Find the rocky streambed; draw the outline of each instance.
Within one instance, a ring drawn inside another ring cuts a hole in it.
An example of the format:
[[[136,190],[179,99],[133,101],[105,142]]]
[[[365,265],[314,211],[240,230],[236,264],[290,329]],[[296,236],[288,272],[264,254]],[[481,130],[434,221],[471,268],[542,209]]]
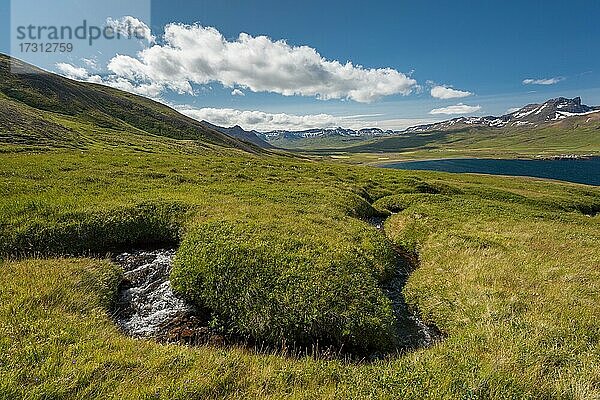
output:
[[[403,291],[411,272],[416,268],[417,261],[413,259],[410,255],[398,248],[394,248],[397,255],[397,262],[396,275],[382,287],[390,301],[391,300],[397,324],[399,342],[399,349],[404,350],[411,350],[430,346],[435,342],[441,339],[442,335],[438,328],[432,325],[427,324],[421,319],[416,310],[412,310],[406,302]],[[385,235],[384,228],[384,223],[387,217],[372,217],[366,220]]]
[[[406,283],[413,268],[408,259],[404,255],[399,254],[398,268],[396,276],[384,285],[383,288],[386,294],[391,301],[396,319],[399,342],[399,349],[406,350],[413,350],[419,348],[428,347],[441,338],[441,334],[437,327],[424,323],[416,311],[412,310],[406,302],[402,291]]]

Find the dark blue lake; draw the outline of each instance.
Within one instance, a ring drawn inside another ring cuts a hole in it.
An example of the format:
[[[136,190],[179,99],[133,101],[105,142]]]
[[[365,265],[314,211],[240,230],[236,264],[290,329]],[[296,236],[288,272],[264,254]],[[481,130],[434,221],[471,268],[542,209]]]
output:
[[[600,182],[600,157],[582,159],[478,159],[472,158],[432,160],[400,162],[383,165],[387,168],[409,170],[427,170],[460,173],[477,173],[499,175],[526,176],[552,179],[598,186]]]

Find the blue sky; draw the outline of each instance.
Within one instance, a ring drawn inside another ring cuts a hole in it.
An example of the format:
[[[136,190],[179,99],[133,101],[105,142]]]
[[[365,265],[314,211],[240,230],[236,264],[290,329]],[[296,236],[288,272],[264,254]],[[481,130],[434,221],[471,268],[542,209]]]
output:
[[[264,74],[254,80],[247,77],[273,62],[269,55],[257,59],[239,58],[254,63],[232,74],[227,71],[211,71],[211,77],[199,79],[197,70],[183,72],[176,83],[153,85],[151,92],[134,82],[131,90],[162,99],[196,117],[212,117],[215,123],[240,123],[247,128],[263,128],[286,123],[285,115],[298,116],[326,115],[319,118],[290,119],[290,124],[299,127],[328,124],[365,125],[399,128],[421,121],[447,119],[461,114],[444,114],[451,106],[467,115],[501,114],[512,108],[558,96],[581,96],[586,104],[600,104],[600,23],[600,1],[440,1],[436,2],[394,1],[367,2],[361,1],[212,1],[156,0],[151,2],[151,15],[133,15],[149,25],[157,38],[154,44],[144,43],[115,48],[103,48],[94,71],[74,56],[62,61],[76,68],[87,68],[89,76],[99,76],[98,80],[112,73],[106,66],[116,53],[130,55],[118,65],[123,79],[136,65],[136,52],[150,46],[171,46],[162,37],[166,25],[173,23],[186,24],[175,33],[182,37],[194,32],[184,26],[197,23],[204,27],[213,27],[229,45],[226,55],[214,54],[227,60],[235,59],[241,32],[254,38],[264,35],[271,39],[258,50],[271,55],[277,40],[285,40],[289,47],[280,57],[296,60],[295,46],[307,46],[316,51],[325,62],[285,74]],[[332,61],[352,62],[356,76],[351,84],[346,85],[347,73],[336,68],[331,83],[326,76],[314,89],[302,74],[324,67],[329,75]],[[55,59],[37,57],[30,61],[63,74],[76,73],[82,79],[89,79],[75,70],[57,68]],[[0,37],[0,51],[10,52],[9,37],[15,33],[8,20],[3,22]],[[69,0],[55,0],[44,10],[47,17],[64,13],[59,4]],[[185,46],[185,54],[203,54],[202,40]],[[0,15],[9,20],[9,0],[0,0]],[[156,59],[146,62],[146,68],[163,68]],[[156,84],[157,73],[149,72],[143,79]],[[402,75],[388,76],[380,72],[383,67]],[[432,96],[431,88],[440,86],[437,97]],[[181,89],[187,79],[192,91]],[[464,93],[446,91],[442,88],[453,88]],[[116,19],[125,11],[114,10]],[[14,0],[21,3],[34,0]]]

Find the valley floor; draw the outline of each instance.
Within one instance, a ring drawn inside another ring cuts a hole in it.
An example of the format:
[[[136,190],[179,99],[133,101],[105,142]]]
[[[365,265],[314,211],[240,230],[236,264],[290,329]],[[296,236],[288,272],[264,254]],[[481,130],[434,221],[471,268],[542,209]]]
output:
[[[444,131],[399,134],[391,136],[366,137],[339,137],[311,138],[292,140],[274,140],[271,145],[332,161],[359,164],[377,165],[400,161],[452,158],[500,158],[504,159],[525,158],[549,158],[564,155],[587,156],[600,156],[600,137],[599,133],[600,127],[598,119],[592,121],[580,120],[565,120],[559,125],[543,125],[537,128],[505,128],[501,129],[483,128],[479,129],[467,128]]]

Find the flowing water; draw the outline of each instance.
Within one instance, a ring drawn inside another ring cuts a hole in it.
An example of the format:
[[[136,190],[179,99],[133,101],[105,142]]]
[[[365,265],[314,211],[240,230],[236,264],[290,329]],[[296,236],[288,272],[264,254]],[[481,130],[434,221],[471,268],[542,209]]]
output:
[[[124,278],[120,288],[115,311],[115,319],[118,326],[127,334],[136,337],[156,337],[163,334],[167,328],[176,320],[184,320],[195,315],[195,308],[176,295],[170,285],[169,276],[175,252],[174,248],[151,251],[134,251],[118,255],[114,261],[124,269]]]

